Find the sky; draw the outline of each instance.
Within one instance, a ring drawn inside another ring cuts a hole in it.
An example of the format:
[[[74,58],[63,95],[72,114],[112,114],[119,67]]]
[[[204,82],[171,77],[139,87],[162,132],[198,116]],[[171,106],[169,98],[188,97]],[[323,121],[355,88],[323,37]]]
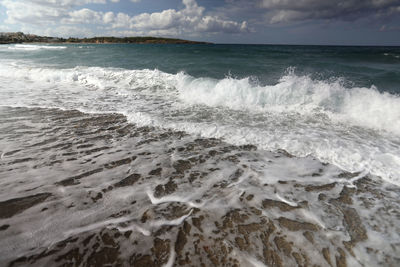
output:
[[[18,31],[41,35],[63,37],[124,36],[161,36],[219,43],[285,44],[348,45],[400,45],[400,0],[0,0],[0,32],[11,32]]]

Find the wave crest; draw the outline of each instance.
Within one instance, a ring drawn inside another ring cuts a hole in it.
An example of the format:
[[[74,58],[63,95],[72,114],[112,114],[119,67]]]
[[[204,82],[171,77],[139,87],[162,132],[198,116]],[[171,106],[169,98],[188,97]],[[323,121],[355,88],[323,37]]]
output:
[[[62,50],[67,48],[66,46],[62,46],[46,45],[33,45],[19,44],[15,44],[17,45],[9,46],[8,49],[13,50],[33,51],[42,50]]]
[[[198,104],[225,107],[236,110],[247,110],[257,112],[267,111],[272,112],[294,112],[302,114],[324,113],[334,120],[353,124],[353,125],[389,131],[400,135],[400,97],[387,93],[380,93],[374,85],[369,88],[361,87],[345,88],[342,78],[334,81],[313,80],[310,76],[297,76],[290,70],[287,75],[282,76],[276,84],[263,86],[254,83],[250,78],[236,79],[229,77],[219,80],[204,78],[195,78],[182,74],[177,84],[181,99],[191,104]]]
[[[126,115],[131,122],[144,126],[157,126],[179,130],[206,137],[222,138],[233,144],[253,144],[263,149],[272,150],[283,149],[296,156],[313,156],[324,162],[328,162],[350,172],[367,171],[393,183],[400,184],[399,168],[400,164],[399,145],[400,97],[386,93],[381,93],[373,86],[369,88],[361,87],[347,88],[342,79],[330,80],[316,80],[308,76],[300,76],[291,71],[284,74],[274,85],[262,85],[250,78],[238,79],[230,77],[222,79],[196,78],[184,73],[170,74],[157,70],[134,70],[94,67],[77,67],[69,69],[42,68],[35,66],[30,66],[25,62],[10,62],[0,61],[0,88],[2,96],[0,105],[16,106],[51,107],[81,110],[85,112],[117,112]]]

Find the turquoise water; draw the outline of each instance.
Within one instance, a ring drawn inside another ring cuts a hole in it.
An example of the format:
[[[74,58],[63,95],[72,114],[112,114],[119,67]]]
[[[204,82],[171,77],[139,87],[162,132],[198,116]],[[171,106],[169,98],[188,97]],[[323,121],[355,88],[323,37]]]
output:
[[[123,114],[133,123],[182,130],[194,135],[221,138],[233,144],[252,144],[269,151],[283,149],[294,155],[301,157],[312,156],[323,162],[331,163],[347,171],[358,171],[370,173],[396,184],[400,184],[400,47],[346,47],[310,46],[234,45],[103,45],[75,44],[71,45],[0,45],[0,88],[2,96],[0,104],[4,106],[55,107],[65,109],[76,109],[86,112],[115,112]]]

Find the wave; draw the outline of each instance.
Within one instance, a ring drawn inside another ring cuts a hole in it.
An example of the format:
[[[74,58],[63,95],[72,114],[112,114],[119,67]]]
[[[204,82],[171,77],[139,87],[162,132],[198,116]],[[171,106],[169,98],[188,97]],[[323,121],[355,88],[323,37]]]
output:
[[[400,55],[393,53],[384,53],[383,55],[387,57],[392,57],[398,59],[400,58]]]
[[[333,81],[315,80],[308,76],[297,76],[292,69],[281,77],[276,84],[262,86],[250,78],[238,79],[230,77],[222,79],[196,78],[182,72],[175,74],[169,74],[155,69],[131,70],[112,68],[90,67],[77,67],[70,69],[60,69],[21,67],[14,64],[13,69],[1,68],[0,76],[13,76],[17,78],[25,78],[47,83],[73,83],[93,89],[117,88],[135,91],[148,91],[152,94],[177,94],[180,100],[190,105],[205,105],[211,107],[223,107],[234,110],[244,110],[252,112],[298,113],[304,115],[323,113],[333,120],[367,128],[394,133],[400,136],[400,97],[386,92],[380,93],[375,86],[345,88],[343,79],[337,79]]]
[[[351,88],[346,88],[342,79],[337,79],[333,81],[324,81],[314,80],[308,76],[298,76],[291,70],[274,85],[261,86],[254,82],[250,78],[236,79],[230,77],[219,80],[204,78],[195,78],[185,75],[179,75],[178,84],[181,99],[192,104],[199,104],[217,107],[221,106],[236,110],[248,110],[258,112],[277,112],[281,113],[292,112],[303,114],[309,114],[317,112],[324,113],[334,120],[368,128],[387,131],[400,135],[400,97],[387,93],[380,93],[375,86],[368,88],[355,87]]]
[[[33,51],[42,50],[62,50],[67,48],[66,46],[62,46],[46,45],[31,45],[19,44],[15,44],[17,45],[9,46],[8,45],[8,49],[13,50]]]
[[[251,143],[268,150],[284,149],[296,156],[313,156],[324,162],[332,163],[347,171],[368,171],[396,184],[400,183],[399,169],[400,169],[399,141],[400,129],[400,96],[380,92],[374,87],[346,87],[343,79],[325,80],[317,80],[307,76],[296,75],[292,69],[287,72],[274,84],[263,85],[251,78],[238,79],[229,77],[223,79],[197,78],[182,72],[175,74],[166,73],[159,70],[134,70],[94,67],[78,67],[67,69],[42,68],[14,62],[3,62],[0,71],[0,90],[5,97],[0,100],[1,105],[45,106],[81,110],[87,112],[118,112],[124,114],[133,123],[171,128],[206,137],[222,138],[233,144]]]

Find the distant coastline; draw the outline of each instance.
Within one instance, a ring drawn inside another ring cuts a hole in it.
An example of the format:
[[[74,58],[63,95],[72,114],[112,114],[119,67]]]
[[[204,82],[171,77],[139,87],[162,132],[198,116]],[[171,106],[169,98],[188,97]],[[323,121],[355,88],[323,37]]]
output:
[[[78,43],[101,44],[110,44],[119,43],[123,44],[127,43],[138,44],[210,44],[206,42],[200,42],[180,39],[157,37],[103,37],[81,38],[71,38],[73,37],[65,38],[41,36],[30,34],[25,34],[21,32],[7,32],[3,33],[0,33],[0,44],[29,43]]]

